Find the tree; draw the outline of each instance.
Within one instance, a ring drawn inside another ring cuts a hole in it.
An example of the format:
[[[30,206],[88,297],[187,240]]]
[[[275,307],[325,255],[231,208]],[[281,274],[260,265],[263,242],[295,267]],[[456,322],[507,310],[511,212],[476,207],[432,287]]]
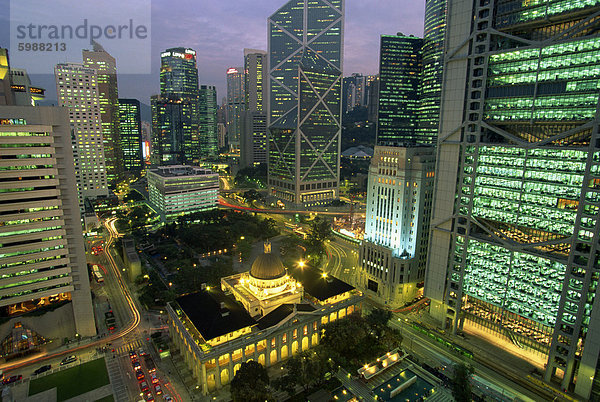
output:
[[[468,366],[463,363],[454,366],[454,375],[452,385],[452,392],[453,396],[457,402],[470,402],[472,399],[472,393],[470,379],[471,376],[474,372],[474,368],[470,365]]]
[[[334,367],[333,361],[326,353],[324,348],[317,347],[309,351],[304,351],[293,356],[284,363],[285,374],[274,381],[274,387],[278,389],[286,392],[290,395],[293,395],[297,386],[302,386],[305,392],[313,387],[321,385],[325,380],[327,373],[332,371]]]
[[[330,222],[323,218],[317,216],[310,224],[310,225],[306,241],[307,249],[307,254],[312,257],[313,262],[316,266],[320,263],[322,255],[325,253],[325,247],[324,242],[329,239],[332,235]]]
[[[267,371],[261,364],[255,361],[249,361],[241,364],[230,385],[231,395],[234,402],[242,401],[245,402],[263,402],[272,399],[268,386],[269,384],[269,379]]]

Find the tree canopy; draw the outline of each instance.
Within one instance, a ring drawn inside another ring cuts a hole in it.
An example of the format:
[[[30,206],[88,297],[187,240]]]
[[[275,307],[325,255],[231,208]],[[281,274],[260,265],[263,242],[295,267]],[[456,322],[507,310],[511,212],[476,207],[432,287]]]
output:
[[[270,381],[267,371],[260,363],[251,360],[247,362],[242,363],[231,382],[230,388],[232,398],[234,402],[263,402],[272,399],[268,386]]]
[[[472,366],[468,366],[463,363],[461,363],[454,366],[454,375],[452,385],[452,392],[453,396],[457,402],[470,402],[472,399],[472,392],[470,380],[470,376],[474,373],[474,369]]]

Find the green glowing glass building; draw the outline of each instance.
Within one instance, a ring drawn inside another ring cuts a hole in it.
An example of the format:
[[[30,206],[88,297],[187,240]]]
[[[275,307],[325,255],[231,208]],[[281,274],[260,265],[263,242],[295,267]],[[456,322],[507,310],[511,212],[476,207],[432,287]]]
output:
[[[196,62],[196,51],[186,48],[170,48],[161,53],[160,88],[162,94],[151,97],[152,109],[152,152],[151,161],[153,165],[188,164],[197,164],[200,158],[199,119],[199,99],[198,72]]]
[[[437,143],[437,138],[439,123],[439,114],[443,71],[445,26],[446,22],[446,0],[427,0],[425,10],[424,37],[421,50],[422,58],[422,66],[417,125],[418,136],[423,142],[433,144]]]
[[[598,359],[600,352],[600,254],[598,213],[600,209],[600,133],[599,129],[600,47],[600,1],[573,1],[455,0],[449,10],[447,25],[447,54],[445,60],[432,232],[425,286],[427,296],[432,299],[431,313],[455,331],[474,323],[496,334],[503,334],[520,347],[548,355],[545,380],[557,379],[562,386],[584,399],[599,400]]]
[[[123,162],[125,171],[132,173],[141,172],[143,164],[142,147],[141,120],[140,111],[140,102],[136,99],[119,99],[120,135],[121,147],[123,154]]]
[[[217,140],[217,94],[216,87],[213,86],[201,85],[199,92],[199,131],[200,153],[200,157],[207,157],[216,156],[218,151]]]
[[[420,144],[425,142],[430,143],[435,140],[429,138],[425,140],[418,139],[417,120],[417,115],[419,108],[419,94],[422,66],[421,55],[422,39],[412,36],[408,36],[398,33],[398,35],[382,35],[380,45],[380,64],[379,69],[380,75],[377,140],[377,145],[384,145],[391,146]]]
[[[295,205],[318,205],[328,203],[338,198],[341,124],[341,95],[344,12],[344,0],[317,1],[313,0],[290,0],[268,19],[268,46],[269,68],[267,113],[269,136],[269,165],[268,180],[271,194],[281,200]]]

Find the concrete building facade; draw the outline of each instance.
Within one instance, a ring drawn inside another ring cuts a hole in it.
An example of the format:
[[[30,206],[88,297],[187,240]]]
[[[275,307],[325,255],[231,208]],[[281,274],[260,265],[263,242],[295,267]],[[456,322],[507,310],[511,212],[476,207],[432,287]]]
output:
[[[0,307],[5,317],[15,316],[57,303],[71,301],[76,333],[82,336],[94,336],[96,332],[86,261],[78,200],[71,135],[70,119],[66,110],[57,107],[5,106],[0,108],[0,120],[18,122],[19,124],[0,124],[0,150],[2,157],[0,164],[0,173],[2,180],[0,194],[0,213],[3,224],[0,228],[0,267],[3,273],[0,283]],[[32,329],[43,336],[56,333],[53,329],[32,326]],[[75,333],[62,335],[72,337]]]

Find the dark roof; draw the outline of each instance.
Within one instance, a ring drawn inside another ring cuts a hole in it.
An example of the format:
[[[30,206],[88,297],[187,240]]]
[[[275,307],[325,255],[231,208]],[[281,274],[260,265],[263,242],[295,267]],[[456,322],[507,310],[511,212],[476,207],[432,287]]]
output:
[[[290,270],[291,275],[303,285],[305,291],[313,297],[321,301],[323,301],[329,298],[349,291],[355,289],[354,287],[332,276],[322,277],[323,271],[307,266],[303,267],[305,268],[294,268]]]
[[[176,301],[187,316],[201,334],[206,341],[252,325],[257,322],[248,314],[246,310],[231,297],[225,295],[221,290],[215,289],[208,291],[202,291],[182,296],[176,299]],[[221,302],[224,303],[225,308],[221,310]]]
[[[294,304],[282,304],[274,310],[269,313],[263,317],[258,321],[258,325],[259,329],[263,330],[271,327],[276,325],[290,315],[294,310]],[[297,311],[309,312],[315,310],[315,308],[308,304],[296,304]]]

